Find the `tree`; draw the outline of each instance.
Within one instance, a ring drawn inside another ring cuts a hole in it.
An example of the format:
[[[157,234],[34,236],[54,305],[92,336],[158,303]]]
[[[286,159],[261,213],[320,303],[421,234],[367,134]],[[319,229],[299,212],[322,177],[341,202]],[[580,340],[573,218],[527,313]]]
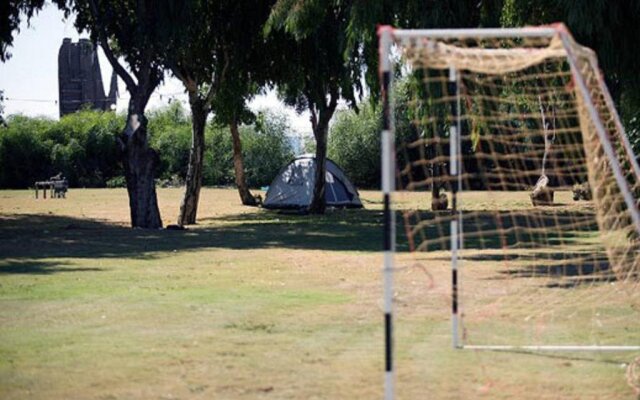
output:
[[[311,113],[311,120],[316,146],[317,165],[314,194],[310,212],[324,212],[324,185],[327,131],[329,122],[335,110],[338,98],[343,97],[351,107],[356,108],[356,92],[362,92],[361,77],[363,73],[372,93],[371,100],[376,102],[378,91],[378,57],[376,27],[380,24],[391,24],[405,28],[465,27],[479,25],[482,20],[496,20],[500,10],[500,0],[488,0],[479,3],[475,0],[462,0],[441,2],[407,1],[400,2],[389,0],[374,2],[360,1],[278,0],[266,28],[268,33],[279,30],[287,33],[295,38],[297,45],[286,62],[292,66],[278,80],[279,90],[287,103],[295,106],[299,109],[308,108]]]
[[[634,135],[637,134],[637,111],[640,106],[640,76],[638,72],[636,52],[640,37],[640,25],[637,20],[637,16],[640,12],[640,3],[636,0],[601,1],[579,0],[564,0],[560,1],[550,0],[503,0],[501,23],[505,26],[519,26],[547,24],[560,21],[564,21],[578,42],[595,50],[608,87],[635,144],[640,142]],[[640,144],[637,144],[636,151],[640,150]]]
[[[347,34],[349,49],[361,47],[366,66],[365,79],[370,88],[372,101],[377,101],[379,97],[378,54],[378,45],[376,27],[380,24],[388,24],[406,29],[412,28],[416,29],[477,27],[485,21],[491,23],[495,21],[500,11],[501,0],[487,0],[479,2],[475,0],[462,0],[431,2],[416,0],[398,2],[391,0],[385,0],[372,5],[367,2],[354,2]],[[438,199],[441,187],[435,183],[442,180],[437,178],[443,173],[443,167],[435,160],[446,150],[436,141],[426,149],[426,156],[430,161],[430,168],[432,179],[432,199]],[[422,96],[426,91],[423,72],[419,70],[409,76],[403,84],[404,96],[412,92]],[[409,120],[418,120],[427,112],[426,108],[431,107],[428,112],[443,116],[446,112],[445,106],[424,104],[413,110],[405,109],[411,116]],[[429,138],[447,131],[443,126],[438,129],[415,132],[415,125],[408,123],[405,135],[419,134]],[[442,89],[432,83],[428,92],[439,94]],[[444,121],[444,117],[437,120]]]
[[[243,124],[238,127],[238,132],[242,139],[242,154],[246,183],[252,187],[259,187],[269,185],[273,178],[285,163],[289,162],[294,157],[288,138],[290,133],[289,122],[284,114],[266,110],[258,111],[252,124]],[[205,153],[206,168],[205,183],[212,185],[229,185],[234,183],[237,178],[234,165],[235,153],[233,147],[233,138],[230,134],[230,127],[217,124],[211,122],[208,126],[206,142],[214,144]]]
[[[219,57],[228,65],[227,78],[221,86],[214,101],[215,123],[229,126],[232,138],[233,160],[235,175],[235,181],[243,205],[257,205],[257,201],[249,191],[240,135],[239,125],[257,122],[256,117],[247,107],[248,100],[257,94],[263,87],[268,86],[271,78],[272,54],[279,38],[268,41],[263,34],[263,29],[275,0],[241,1],[228,0],[225,11],[221,16],[221,32],[217,35],[220,43]]]
[[[45,0],[5,0],[0,3],[0,62],[6,62],[11,56],[9,49],[12,46],[14,35],[19,29],[20,24],[23,18],[29,20],[44,6]],[[55,4],[61,4],[63,0],[55,0]]]
[[[168,44],[163,53],[163,62],[183,84],[188,94],[192,120],[192,140],[186,177],[186,186],[177,221],[178,225],[192,224],[196,222],[197,209],[202,182],[205,144],[204,135],[207,119],[217,90],[224,79],[228,67],[222,64],[215,56],[217,45],[216,30],[219,26],[217,7],[217,2],[209,1],[175,1],[167,0],[166,4],[171,11],[168,15],[170,32]]]
[[[312,213],[324,213],[326,205],[324,197],[328,130],[330,121],[335,111],[340,98],[345,99],[350,106],[356,107],[356,94],[363,90],[360,80],[363,65],[359,47],[355,45],[348,49],[346,36],[351,8],[351,2],[335,0],[326,1],[318,0],[303,1],[293,0],[279,0],[274,7],[265,31],[271,35],[279,31],[287,34],[296,41],[293,46],[283,45],[280,50],[288,55],[276,79],[279,92],[287,104],[295,106],[297,110],[308,109],[311,115],[310,121],[316,144],[316,161],[315,182],[312,201],[308,209]]]
[[[105,0],[68,1],[66,8],[67,13],[76,12],[76,27],[79,31],[88,30],[93,41],[102,47],[107,58],[117,74],[125,83],[130,96],[125,127],[118,140],[123,163],[127,185],[132,226],[142,228],[162,228],[162,223],[158,206],[154,178],[158,157],[157,153],[149,147],[145,110],[151,95],[162,80],[164,70],[160,56],[166,44],[163,40],[167,37],[166,33],[169,10],[150,0],[124,0],[116,2]],[[119,56],[127,63],[130,72],[120,63]]]
[[[357,112],[353,110],[343,110],[337,113],[337,118],[330,131],[329,140],[329,157],[343,167],[348,176],[356,186],[370,188],[380,187],[381,173],[381,159],[380,134],[382,127],[382,107],[379,100],[375,101],[365,99]],[[417,116],[413,99],[414,83],[412,77],[397,79],[394,85],[394,111],[396,159],[399,166],[406,165],[420,155],[416,149],[405,148],[404,144],[414,142],[421,136],[414,122],[420,116]],[[427,176],[414,175],[417,180],[425,180]],[[419,174],[420,170],[413,173]]]
[[[484,26],[497,26],[502,8],[503,0],[457,0],[439,1],[407,0],[403,1],[383,0],[374,2],[358,0],[353,0],[346,33],[347,43],[347,48],[345,53],[360,49],[360,56],[365,64],[364,77],[371,94],[370,101],[377,102],[380,92],[378,71],[378,45],[377,28],[381,25],[391,25],[398,28],[411,29],[458,28]]]
[[[253,116],[246,107],[246,100],[257,92],[262,83],[257,81],[259,76],[264,81],[266,66],[264,62],[262,27],[269,14],[271,1],[256,2],[225,0],[203,2],[204,1],[169,1],[173,6],[171,39],[164,55],[166,64],[182,82],[189,96],[193,125],[192,145],[186,181],[186,188],[177,224],[191,224],[196,222],[197,207],[203,174],[204,150],[204,134],[207,117],[213,110],[216,123],[229,126],[233,139],[234,161],[238,189],[243,205],[255,205],[256,201],[249,191],[245,181],[238,125],[252,120]]]
[[[131,96],[128,107],[126,125],[119,139],[119,144],[126,178],[132,226],[144,228],[158,228],[162,227],[155,189],[154,174],[157,162],[157,153],[148,147],[147,122],[144,113],[147,104],[152,93],[162,80],[164,69],[159,56],[166,46],[167,16],[171,14],[171,9],[150,0],[125,0],[116,2],[104,0],[54,0],[56,4],[68,14],[73,13],[77,14],[76,27],[79,31],[88,30],[93,41],[101,46],[114,70],[125,83]],[[10,55],[7,49],[12,44],[14,32],[18,29],[21,18],[25,15],[29,18],[42,8],[44,0],[11,0],[0,5],[0,60],[5,61]],[[119,61],[119,57],[123,58],[129,68],[130,73]]]

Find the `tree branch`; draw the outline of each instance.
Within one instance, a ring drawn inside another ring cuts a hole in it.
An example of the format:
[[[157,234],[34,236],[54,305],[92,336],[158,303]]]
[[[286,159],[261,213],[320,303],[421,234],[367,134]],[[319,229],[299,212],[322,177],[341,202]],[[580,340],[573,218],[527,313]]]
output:
[[[128,91],[132,94],[136,91],[137,86],[131,75],[126,70],[118,61],[108,43],[106,35],[104,31],[104,26],[101,22],[98,9],[94,0],[89,0],[92,17],[96,20],[96,24],[99,40],[102,47],[108,60],[117,74],[125,82]]]
[[[160,80],[157,76],[153,76],[148,79],[148,83],[144,89],[144,106],[145,108],[147,104],[149,100],[149,99],[155,90],[158,85],[160,81]]]
[[[312,125],[312,130],[317,140],[318,115],[317,117],[316,107],[310,105],[309,110],[311,115],[310,117],[310,121]]]
[[[225,60],[224,65],[220,74],[219,73],[216,80],[215,74],[212,78],[212,83],[209,88],[208,92],[205,97],[205,102],[204,104],[207,109],[210,109],[214,98],[220,89],[221,83],[226,77],[229,65],[230,65],[230,59],[229,54],[226,48],[223,51]]]
[[[188,91],[197,91],[197,85],[195,81],[191,76],[188,70],[180,67],[177,63],[172,60],[165,60],[168,64],[170,69],[176,78],[180,80]]]

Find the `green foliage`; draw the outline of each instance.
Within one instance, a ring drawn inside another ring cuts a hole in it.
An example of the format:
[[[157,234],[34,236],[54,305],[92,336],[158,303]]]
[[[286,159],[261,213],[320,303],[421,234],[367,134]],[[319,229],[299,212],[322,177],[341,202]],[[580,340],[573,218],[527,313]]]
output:
[[[362,83],[360,79],[363,68],[363,60],[358,46],[347,47],[347,30],[351,8],[351,2],[313,0],[304,2],[298,2],[294,0],[279,0],[274,6],[265,31],[270,35],[285,34],[279,52],[289,55],[282,61],[285,67],[278,69],[276,79],[279,91],[286,103],[295,107],[299,110],[309,109],[314,115],[328,111],[327,116],[330,118],[338,98],[342,97],[351,105],[356,105],[356,93],[362,93]]]
[[[21,116],[12,116],[8,118],[7,125],[0,128],[0,187],[15,188],[22,188],[30,186],[37,180],[45,180],[50,176],[62,172],[72,186],[95,187],[105,187],[105,180],[122,173],[117,161],[116,138],[122,124],[122,119],[114,114],[94,111],[83,111],[78,113],[67,115],[59,121]]]
[[[328,156],[345,170],[346,174],[357,187],[364,188],[375,188],[379,186],[380,178],[380,142],[379,137],[381,129],[381,111],[377,105],[372,105],[368,102],[363,104],[359,114],[351,110],[340,111],[330,132],[328,147]]]
[[[118,157],[116,143],[116,138],[119,133],[124,120],[111,112],[85,111],[66,115],[46,132],[43,138],[45,142],[51,145],[50,153],[52,170],[55,173],[61,172],[68,179],[71,186],[88,187],[104,187],[107,179],[122,173],[118,165]]]
[[[43,140],[46,132],[56,123],[52,120],[40,118],[30,118],[19,115],[8,117],[7,126],[0,126],[0,187],[9,188],[24,188],[31,185],[37,180],[41,180],[48,177],[51,170],[51,162],[49,157],[52,145]]]
[[[352,110],[344,110],[338,113],[336,121],[331,128],[328,146],[328,156],[345,170],[347,175],[357,187],[376,189],[380,187],[381,162],[380,137],[382,118],[382,111],[380,103],[366,99],[361,103],[359,112]],[[407,78],[398,82],[394,93],[395,103],[394,115],[396,132],[395,137],[397,152],[396,156],[398,165],[406,165],[406,152],[400,145],[417,139],[419,134],[412,122],[416,117],[412,108],[408,104],[410,97],[410,83]]]
[[[27,188],[38,180],[44,180],[60,172],[67,178],[72,187],[123,187],[124,183],[118,151],[117,140],[124,118],[109,112],[83,111],[63,117],[60,121],[16,115],[8,117],[7,126],[0,126],[0,188]],[[254,123],[240,126],[247,181],[250,186],[257,187],[268,185],[281,167],[294,157],[287,135],[291,132],[286,115],[264,111],[258,113]],[[160,152],[160,162],[156,178],[163,180],[185,177],[191,143],[191,119],[178,101],[165,108],[154,111],[149,114],[150,145]],[[235,181],[231,135],[228,127],[209,123],[205,133],[205,156],[204,185],[232,185]]]
[[[125,176],[117,176],[106,181],[106,187],[109,188],[125,188],[126,186],[126,181],[124,177]]]
[[[220,1],[216,11],[215,21],[203,21],[205,25],[215,25],[217,29],[212,36],[204,40],[210,43],[215,37],[214,59],[220,60],[216,65],[216,76],[223,78],[219,82],[215,82],[218,86],[212,106],[216,123],[225,124],[235,120],[246,124],[251,123],[255,116],[246,106],[247,101],[260,92],[262,88],[269,85],[272,79],[273,59],[274,47],[279,45],[276,40],[268,41],[264,38],[262,30],[269,16],[273,0],[263,0],[259,1]]]
[[[355,1],[351,6],[348,26],[346,31],[347,43],[345,55],[357,50],[359,58],[366,66],[364,71],[366,83],[370,89],[371,101],[376,101],[380,92],[378,73],[378,48],[377,27],[381,25],[391,25],[401,29],[454,28],[485,26],[497,26],[503,0],[459,0],[437,1],[409,0],[400,1],[392,0],[380,0],[378,1]]]
[[[282,167],[293,158],[293,152],[287,135],[289,131],[289,125],[285,115],[263,112],[259,112],[255,123],[251,126],[246,126],[240,131],[243,142],[243,152],[246,174],[247,184],[252,187],[259,187],[268,185]]]
[[[176,175],[183,179],[186,177],[191,141],[191,121],[180,102],[174,102],[167,107],[149,113],[149,119],[150,145],[158,151],[160,159],[157,174],[157,178],[168,179],[172,176]]]
[[[30,20],[45,4],[45,0],[5,0],[0,3],[0,62],[4,62],[11,58],[11,54],[8,49],[13,44],[14,34],[18,32],[20,24],[22,19]]]
[[[630,133],[636,132],[637,123],[632,122],[640,107],[640,78],[637,65],[637,45],[640,40],[640,25],[636,19],[640,12],[640,2],[633,0],[606,1],[602,0],[504,0],[501,21],[504,26],[519,26],[545,24],[556,22],[565,22],[578,43],[592,48],[596,53],[608,86],[617,105],[627,128]]]
[[[208,124],[205,134],[205,152],[203,184],[205,185],[226,186],[234,183],[233,155],[231,134],[229,128],[212,124]],[[246,138],[240,136],[243,140]]]
[[[260,112],[252,125],[241,125],[239,129],[242,142],[246,178],[248,186],[257,187],[268,185],[281,167],[293,157],[292,151],[287,136],[289,129],[288,121],[284,115],[268,112]],[[191,142],[191,122],[180,103],[174,103],[168,107],[149,114],[149,125],[151,134],[150,143],[160,154],[160,162],[158,178],[168,179],[176,175],[183,179],[186,175]],[[208,185],[223,186],[235,184],[235,177],[231,134],[228,126],[222,126],[216,123],[209,123],[205,132],[205,148],[203,184]]]
[[[287,136],[289,132],[289,125],[285,115],[262,111],[257,114],[256,121],[250,125],[242,125],[239,130],[242,141],[245,172],[248,187],[261,187],[269,184],[283,166],[293,158],[293,152]],[[204,184],[209,185],[229,185],[235,182],[234,176],[232,142],[229,128],[216,125],[209,125],[206,132],[206,143],[212,143],[212,147],[205,150],[205,161]]]

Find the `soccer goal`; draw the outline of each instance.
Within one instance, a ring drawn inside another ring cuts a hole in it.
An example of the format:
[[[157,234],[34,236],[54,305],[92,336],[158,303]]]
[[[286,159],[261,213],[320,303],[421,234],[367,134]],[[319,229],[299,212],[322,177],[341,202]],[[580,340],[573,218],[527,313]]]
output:
[[[640,169],[592,51],[577,44],[563,25],[514,29],[404,30],[380,27],[380,72],[383,97],[382,182],[384,197],[384,308],[385,316],[387,389],[392,388],[393,354],[393,294],[396,212],[403,217],[403,246],[423,256],[425,268],[430,269],[429,255],[435,260],[450,259],[450,289],[453,345],[456,349],[550,351],[640,351],[640,217],[637,200],[640,190]],[[408,202],[395,202],[396,191],[410,192]]]

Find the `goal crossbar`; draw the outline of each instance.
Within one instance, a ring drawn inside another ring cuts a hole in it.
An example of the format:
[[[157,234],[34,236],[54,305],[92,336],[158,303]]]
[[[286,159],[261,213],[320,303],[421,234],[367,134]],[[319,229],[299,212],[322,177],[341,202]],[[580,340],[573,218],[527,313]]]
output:
[[[552,37],[558,33],[558,28],[550,27],[525,27],[523,28],[506,28],[484,29],[408,29],[393,29],[393,36],[396,39],[413,38],[483,38],[513,38],[536,37]]]

